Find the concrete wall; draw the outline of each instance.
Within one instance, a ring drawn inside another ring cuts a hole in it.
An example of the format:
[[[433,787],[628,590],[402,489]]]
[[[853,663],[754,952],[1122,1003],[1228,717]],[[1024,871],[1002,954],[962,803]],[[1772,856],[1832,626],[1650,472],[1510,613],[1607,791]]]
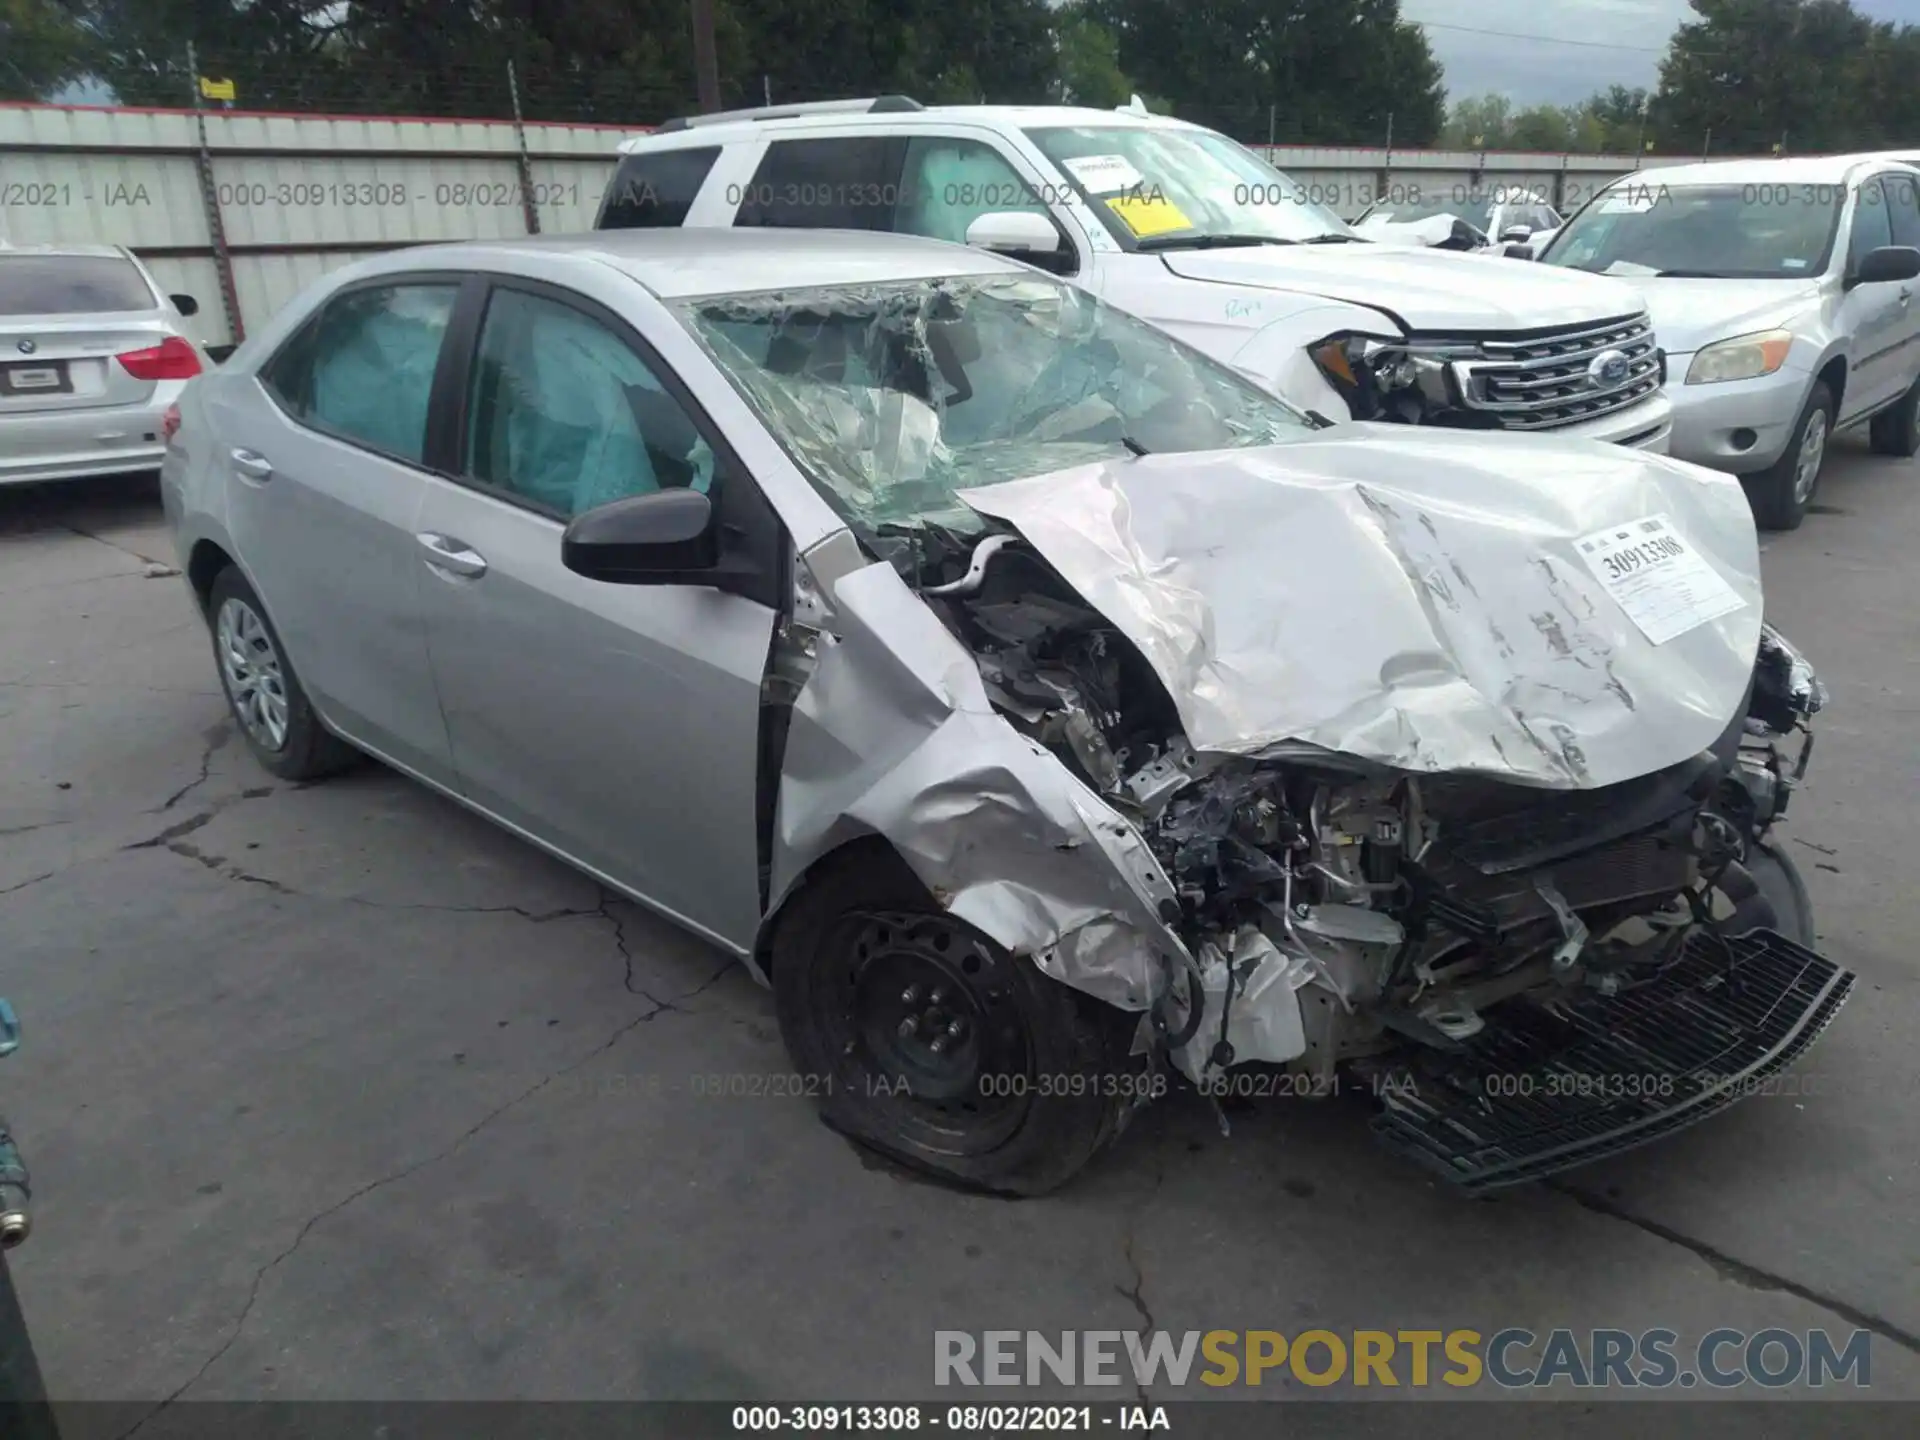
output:
[[[640,129],[509,122],[93,108],[0,104],[0,239],[13,243],[86,242],[125,244],[145,259],[168,290],[194,294],[203,307],[193,323],[204,344],[236,341],[326,270],[381,250],[422,242],[590,229],[620,138]],[[1258,146],[1302,190],[1349,219],[1379,195],[1466,196],[1502,186],[1523,186],[1570,210],[1634,165],[1632,157]],[[1648,157],[1644,165],[1683,163],[1690,157]]]

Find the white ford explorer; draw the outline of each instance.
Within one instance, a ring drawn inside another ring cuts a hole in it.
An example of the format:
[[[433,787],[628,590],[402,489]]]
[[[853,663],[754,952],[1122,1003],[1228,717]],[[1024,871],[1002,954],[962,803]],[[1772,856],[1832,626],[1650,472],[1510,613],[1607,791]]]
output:
[[[1303,408],[1336,419],[1373,419],[1592,438],[1666,452],[1671,425],[1663,359],[1642,296],[1622,281],[1555,267],[1516,265],[1499,257],[1376,245],[1357,234],[1299,184],[1232,140],[1199,126],[1135,109],[921,105],[903,96],[683,117],[624,143],[596,228],[772,226],[909,232],[1005,252],[1060,275],[1214,355]]]

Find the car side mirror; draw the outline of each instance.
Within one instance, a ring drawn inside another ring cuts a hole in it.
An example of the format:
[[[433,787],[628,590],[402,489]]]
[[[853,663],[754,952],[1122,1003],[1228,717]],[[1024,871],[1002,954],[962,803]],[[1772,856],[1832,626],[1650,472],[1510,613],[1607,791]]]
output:
[[[614,501],[575,516],[563,532],[560,557],[565,568],[587,578],[615,584],[706,584],[719,559],[718,532],[712,502],[704,491],[672,487]]]
[[[1536,258],[1534,248],[1529,244],[1512,243],[1505,246],[1503,253],[1505,257],[1522,260],[1532,260]]]
[[[1006,211],[981,214],[969,224],[965,233],[965,243],[973,247],[1012,255],[1048,269],[1056,269],[1067,254],[1060,231],[1048,217],[1031,211]]]
[[[1500,234],[1500,240],[1504,242],[1525,242],[1532,236],[1532,227],[1522,224],[1509,227]]]
[[[196,315],[200,308],[196,299],[190,294],[174,294],[169,297],[172,304],[181,316],[190,318]]]
[[[1849,285],[1903,281],[1920,276],[1920,249],[1904,246],[1883,246],[1870,251],[1864,256],[1848,281]]]

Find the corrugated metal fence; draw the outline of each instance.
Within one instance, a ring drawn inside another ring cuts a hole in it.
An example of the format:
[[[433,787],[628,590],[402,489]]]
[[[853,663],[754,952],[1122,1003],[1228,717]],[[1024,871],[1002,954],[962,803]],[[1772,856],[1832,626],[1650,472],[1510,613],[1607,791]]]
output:
[[[621,137],[643,129],[530,122],[317,116],[243,112],[0,105],[0,237],[14,244],[77,242],[122,244],[144,257],[168,291],[191,293],[202,302],[196,332],[207,345],[231,344],[328,269],[368,254],[417,243],[590,229]],[[1379,196],[1433,197],[1518,187],[1570,209],[1634,165],[1633,157],[1256,146],[1311,195],[1349,219]],[[1648,157],[1644,165],[1688,163],[1688,159]]]

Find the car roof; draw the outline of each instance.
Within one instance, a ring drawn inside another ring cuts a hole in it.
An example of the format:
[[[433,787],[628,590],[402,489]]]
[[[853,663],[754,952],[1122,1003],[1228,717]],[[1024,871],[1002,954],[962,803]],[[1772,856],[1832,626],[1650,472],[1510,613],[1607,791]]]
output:
[[[584,234],[413,247],[382,258],[390,262],[368,267],[382,273],[539,256],[573,256],[615,267],[662,299],[938,278],[944,276],[1034,273],[1019,262],[973,247],[885,232],[752,228],[675,227],[594,231]]]
[[[98,244],[42,243],[27,245],[9,244],[0,240],[0,257],[13,256],[40,256],[114,258],[129,260],[133,258],[123,247]]]
[[[1854,154],[1835,156],[1749,159],[1688,164],[1635,171],[1620,177],[1615,183],[1648,188],[1715,185],[1801,184],[1837,184],[1851,179],[1855,171],[1901,163],[1889,157]]]
[[[797,113],[755,118],[749,114],[737,119],[698,121],[684,128],[631,137],[618,145],[620,153],[733,143],[794,131],[846,130],[856,132],[880,128],[894,131],[941,127],[959,121],[1008,128],[1059,126],[1086,127],[1150,127],[1191,130],[1204,128],[1175,117],[1131,111],[1055,105],[935,105],[913,110],[853,111]]]

